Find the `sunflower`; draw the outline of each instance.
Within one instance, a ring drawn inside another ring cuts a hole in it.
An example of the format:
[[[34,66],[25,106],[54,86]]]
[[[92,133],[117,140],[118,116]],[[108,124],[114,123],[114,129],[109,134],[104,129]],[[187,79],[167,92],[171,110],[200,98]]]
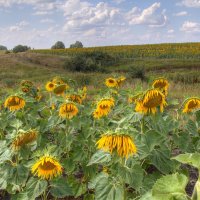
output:
[[[29,87],[23,87],[21,88],[22,92],[27,93],[31,90],[30,89]]]
[[[121,86],[126,79],[126,78],[122,76],[123,77],[118,78],[117,81],[118,87]]]
[[[20,84],[23,88],[24,86],[27,87],[32,87],[33,86],[33,82],[32,82],[28,80],[24,80],[20,82],[22,83]]]
[[[167,95],[168,87],[169,89],[169,84],[168,80],[163,78],[159,78],[159,79],[154,80],[152,84],[152,87],[161,91],[162,93],[163,91],[163,94]]]
[[[111,109],[114,105],[114,99],[112,98],[105,98],[107,99],[102,99],[102,100],[98,102],[96,110],[93,113],[93,117],[96,118],[101,118],[103,116],[107,116],[109,113]]]
[[[10,111],[14,111],[24,108],[25,104],[25,100],[22,98],[18,96],[12,96],[8,97],[5,101],[4,105],[7,109],[8,107]]]
[[[136,103],[138,99],[142,96],[143,93],[139,93],[133,96],[129,96],[128,99],[128,103]]]
[[[107,87],[118,87],[118,84],[116,79],[112,78],[107,78],[109,79],[106,79],[105,83]]]
[[[37,139],[38,133],[36,130],[28,130],[30,131],[23,132],[19,132],[19,133],[15,139],[13,140],[12,145],[11,145],[14,150],[17,150],[26,145],[31,143]]]
[[[200,109],[200,98],[193,97],[188,99],[187,99],[184,104],[183,113],[189,113],[194,111]]]
[[[122,157],[126,157],[126,158],[130,156],[131,155],[136,154],[137,150],[137,149],[131,137],[127,135],[121,134],[106,134],[101,137],[96,144],[98,149],[102,149],[102,150],[110,152],[112,155],[113,151],[116,151],[119,156]]]
[[[67,84],[63,84],[56,86],[53,90],[53,92],[57,95],[63,95],[67,88],[69,88]]]
[[[144,95],[143,99],[137,100],[136,105],[135,111],[136,110],[138,112],[145,113],[143,114],[151,113],[155,114],[158,106],[160,107],[160,111],[163,112],[164,106],[168,105],[167,104],[165,100],[165,97],[163,93],[156,89],[150,89],[152,90],[148,90]]]
[[[65,84],[65,82],[61,79],[63,78],[58,77],[54,77],[52,81],[54,84],[58,85]]]
[[[87,95],[87,87],[85,85],[82,90],[82,100],[85,100]]]
[[[70,94],[72,95],[67,95],[66,98],[67,99],[76,103],[81,104],[82,104],[82,97],[80,95],[76,94]]]
[[[37,175],[39,178],[44,179],[52,179],[52,178],[60,176],[62,174],[63,168],[59,162],[53,157],[48,155],[46,155],[42,157],[32,166],[31,170],[32,174]]]
[[[52,92],[54,90],[55,86],[56,85],[52,82],[51,81],[47,82],[47,83],[45,87],[47,91]]]
[[[59,111],[59,115],[60,117],[70,119],[77,115],[78,111],[78,109],[76,105],[74,103],[70,102],[71,103],[65,103],[61,105]]]

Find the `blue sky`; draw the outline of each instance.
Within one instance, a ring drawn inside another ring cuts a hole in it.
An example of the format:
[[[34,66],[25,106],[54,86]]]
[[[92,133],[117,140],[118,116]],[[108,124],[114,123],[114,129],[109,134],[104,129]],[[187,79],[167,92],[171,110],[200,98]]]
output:
[[[200,42],[200,0],[109,0],[105,1],[101,0],[0,0],[0,45],[4,45],[11,49],[18,44],[22,44],[30,46],[33,48],[49,48],[58,40],[63,41],[67,47],[77,40],[81,41],[85,46],[100,46],[111,45],[134,44],[159,43],[170,42]]]

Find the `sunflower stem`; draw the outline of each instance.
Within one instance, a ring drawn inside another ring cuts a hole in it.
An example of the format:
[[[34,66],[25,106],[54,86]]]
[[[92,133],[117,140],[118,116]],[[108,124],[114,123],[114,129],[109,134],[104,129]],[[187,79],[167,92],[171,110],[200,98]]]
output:
[[[141,131],[142,135],[144,132],[144,128],[145,124],[144,115],[143,115],[141,123]]]

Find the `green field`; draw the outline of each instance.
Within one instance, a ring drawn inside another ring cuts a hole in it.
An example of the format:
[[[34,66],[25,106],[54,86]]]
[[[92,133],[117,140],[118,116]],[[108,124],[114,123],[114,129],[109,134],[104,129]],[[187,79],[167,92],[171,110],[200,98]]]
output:
[[[142,82],[144,89],[150,81],[154,78],[162,76],[168,78],[171,84],[171,88],[174,92],[171,94],[178,98],[196,95],[200,89],[200,43],[187,43],[183,44],[171,44],[149,45],[137,45],[89,48],[76,49],[54,50],[32,50],[28,52],[15,54],[11,53],[6,55],[4,51],[0,53],[0,67],[1,91],[1,95],[6,90],[15,88],[20,81],[24,79],[28,79],[42,83],[48,80],[52,77],[60,75],[70,79],[75,79],[80,84],[92,85],[92,89],[103,83],[103,79],[113,75],[124,74],[127,78],[127,86],[131,85],[135,86],[137,82],[141,82],[140,79],[132,77],[131,73],[136,69],[144,68],[145,72],[146,80]],[[102,71],[92,72],[73,72],[63,68],[66,58],[67,58],[77,55],[89,56],[100,52],[110,56],[109,58],[109,62],[101,66]]]

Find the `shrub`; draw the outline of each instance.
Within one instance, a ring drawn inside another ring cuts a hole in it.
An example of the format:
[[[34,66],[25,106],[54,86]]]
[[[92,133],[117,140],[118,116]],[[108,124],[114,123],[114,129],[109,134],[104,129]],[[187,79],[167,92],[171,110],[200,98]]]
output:
[[[134,79],[134,78],[138,78],[142,80],[142,81],[146,80],[145,70],[144,66],[139,66],[135,67],[137,66],[132,66],[131,68],[130,66],[129,73],[130,77]]]
[[[58,41],[50,48],[53,49],[65,49],[65,46],[63,42],[62,41]]]
[[[69,57],[67,58],[64,63],[64,68],[70,71],[85,72],[99,71],[98,70],[98,65],[94,59],[85,57],[85,56],[79,54],[71,57]]]
[[[13,50],[14,53],[23,52],[27,51],[31,48],[30,47],[21,45],[18,45],[14,47]]]

